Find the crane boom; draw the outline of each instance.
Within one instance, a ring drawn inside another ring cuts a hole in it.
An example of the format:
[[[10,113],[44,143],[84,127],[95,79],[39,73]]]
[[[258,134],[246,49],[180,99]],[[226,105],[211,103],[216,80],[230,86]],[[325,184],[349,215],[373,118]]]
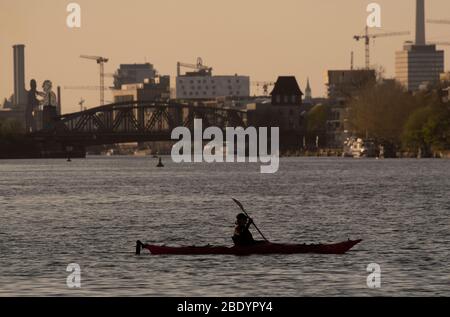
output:
[[[450,24],[450,20],[438,19],[429,19],[428,21],[427,19],[427,23],[434,24]]]

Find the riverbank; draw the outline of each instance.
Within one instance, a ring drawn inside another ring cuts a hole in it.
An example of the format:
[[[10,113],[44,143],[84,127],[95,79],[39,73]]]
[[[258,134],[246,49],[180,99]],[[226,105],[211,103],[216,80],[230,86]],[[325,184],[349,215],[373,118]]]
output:
[[[59,143],[48,142],[44,140],[38,142],[34,139],[26,135],[12,135],[0,139],[0,159],[35,159],[72,158],[86,158],[86,150],[82,147],[76,147],[72,146],[68,147],[63,144]]]
[[[320,150],[294,151],[286,151],[281,153],[281,157],[343,157],[344,153],[342,149],[318,149]],[[417,158],[425,158],[446,159],[450,159],[450,151],[448,150],[446,151],[436,151],[429,157],[419,157],[418,154],[409,152],[397,152],[395,156],[390,158],[406,159]]]

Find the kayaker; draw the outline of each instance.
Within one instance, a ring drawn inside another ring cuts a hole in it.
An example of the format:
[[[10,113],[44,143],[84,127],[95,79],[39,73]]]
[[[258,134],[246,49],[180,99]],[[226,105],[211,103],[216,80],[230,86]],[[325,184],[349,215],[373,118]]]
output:
[[[253,220],[245,215],[246,214],[240,213],[242,214],[237,215],[236,225],[234,234],[233,239],[235,246],[248,246],[257,243],[254,239],[249,229],[251,225],[253,222]]]

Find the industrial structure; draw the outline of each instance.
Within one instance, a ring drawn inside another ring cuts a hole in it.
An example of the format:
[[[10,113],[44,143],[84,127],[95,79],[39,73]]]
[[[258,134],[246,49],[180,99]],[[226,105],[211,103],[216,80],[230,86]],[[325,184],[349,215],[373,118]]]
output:
[[[14,97],[13,102],[14,106],[19,107],[24,107],[27,102],[27,93],[25,87],[25,45],[13,45],[14,61]]]
[[[396,80],[402,84],[408,91],[417,91],[424,84],[433,84],[439,82],[440,74],[444,72],[444,51],[436,49],[436,45],[432,44],[427,44],[426,38],[425,21],[425,0],[416,0],[416,36],[414,44],[410,42],[405,43],[403,50],[396,52]]]
[[[177,99],[184,100],[199,100],[214,99],[222,97],[227,97],[244,98],[250,96],[250,77],[234,75],[230,76],[212,76],[212,68],[204,65],[202,59],[199,58],[196,65],[177,62],[176,95]],[[183,76],[181,73],[181,67],[185,67],[195,69],[191,72],[186,72]]]

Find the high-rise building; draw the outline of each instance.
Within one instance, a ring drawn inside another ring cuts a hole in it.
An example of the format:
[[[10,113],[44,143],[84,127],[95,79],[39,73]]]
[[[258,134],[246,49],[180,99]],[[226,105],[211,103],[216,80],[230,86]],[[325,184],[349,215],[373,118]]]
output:
[[[436,45],[427,45],[426,41],[425,22],[425,0],[416,0],[416,36],[415,43],[407,42],[404,46],[403,50],[396,52],[396,80],[402,84],[408,91],[417,91],[422,84],[427,83],[435,83],[439,81],[440,74],[444,72],[444,51],[436,49]]]

